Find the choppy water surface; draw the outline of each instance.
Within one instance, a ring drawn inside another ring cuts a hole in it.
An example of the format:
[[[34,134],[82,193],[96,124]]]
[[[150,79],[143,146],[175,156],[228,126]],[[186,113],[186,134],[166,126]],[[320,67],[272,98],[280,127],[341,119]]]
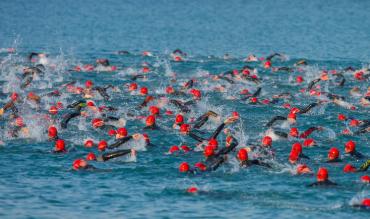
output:
[[[248,142],[259,142],[265,130],[264,125],[275,115],[285,115],[290,111],[281,106],[286,102],[294,106],[304,106],[318,99],[301,92],[312,79],[318,78],[323,70],[342,70],[349,66],[359,69],[368,66],[370,55],[370,1],[335,1],[331,2],[269,1],[107,1],[98,3],[94,1],[0,1],[0,48],[16,47],[17,53],[8,54],[5,50],[1,54],[1,107],[9,100],[8,95],[16,90],[23,97],[31,91],[42,94],[60,87],[64,83],[75,80],[80,87],[89,78],[97,85],[112,84],[120,89],[110,93],[112,99],[106,103],[101,97],[95,100],[98,105],[110,105],[120,108],[114,115],[127,119],[129,133],[142,132],[143,121],[127,117],[126,112],[134,112],[135,116],[148,115],[147,107],[139,112],[135,107],[143,101],[143,97],[129,94],[126,85],[131,82],[131,75],[141,71],[142,63],[147,62],[151,69],[147,80],[137,79],[138,87],[147,86],[151,95],[164,94],[168,85],[178,88],[191,77],[197,80],[195,87],[202,90],[202,100],[186,118],[197,117],[211,108],[224,119],[234,111],[240,112],[241,120],[230,127],[243,147]],[[111,161],[106,163],[92,163],[101,170],[91,172],[71,171],[72,160],[85,156],[90,151],[82,146],[84,139],[109,139],[106,133],[94,131],[90,124],[91,118],[72,121],[67,130],[61,131],[61,135],[67,141],[70,152],[62,155],[50,154],[54,144],[46,140],[47,123],[38,117],[58,101],[66,105],[82,97],[67,92],[60,97],[43,97],[40,111],[27,103],[21,109],[26,122],[31,128],[31,138],[13,139],[7,135],[8,117],[1,119],[1,139],[4,143],[0,148],[0,215],[5,218],[110,217],[137,218],[244,218],[248,217],[315,218],[369,218],[369,211],[350,207],[362,198],[369,197],[369,187],[360,182],[360,173],[344,174],[342,170],[345,162],[358,166],[363,162],[344,158],[344,163],[331,165],[323,163],[330,147],[337,146],[344,154],[344,143],[351,139],[356,141],[358,150],[365,154],[370,154],[368,134],[353,136],[339,135],[348,125],[336,119],[339,113],[359,119],[369,119],[369,109],[361,106],[358,97],[349,97],[349,90],[357,85],[364,94],[370,81],[357,81],[350,72],[345,72],[346,82],[342,88],[331,82],[322,82],[320,90],[344,96],[359,109],[350,111],[329,103],[317,108],[307,115],[299,116],[296,127],[303,130],[312,126],[322,126],[325,130],[311,135],[319,143],[317,148],[304,148],[304,153],[312,158],[306,162],[315,172],[320,165],[328,167],[331,179],[341,185],[335,188],[321,189],[307,189],[306,185],[316,180],[314,176],[297,176],[287,160],[293,140],[274,141],[273,146],[277,152],[277,162],[282,165],[273,171],[257,167],[240,169],[233,158],[235,153],[230,154],[230,161],[215,172],[195,176],[178,173],[177,167],[183,160],[193,164],[203,159],[201,152],[192,152],[176,156],[166,154],[170,146],[185,143],[193,148],[196,142],[171,129],[174,118],[164,114],[165,110],[178,110],[172,106],[165,105],[158,123],[162,131],[147,131],[154,146],[138,152],[136,162]],[[276,51],[287,55],[284,60],[274,59],[273,66],[292,66],[301,58],[306,58],[309,65],[289,73],[265,70],[260,62],[248,64],[258,70],[258,76],[263,82],[259,85],[249,82],[231,84],[211,79],[211,75],[242,67],[246,64],[243,60],[251,52],[262,58]],[[34,65],[25,58],[32,51],[49,53],[49,63],[43,75],[22,91],[19,78],[24,66]],[[255,91],[258,87],[263,87],[259,100],[270,99],[275,94],[290,92],[294,98],[274,104],[250,105],[248,101],[232,100],[232,96],[240,97],[239,92],[244,89]],[[96,58],[107,58],[119,70],[112,72],[83,72],[69,71],[76,66],[95,62]],[[189,54],[184,62],[173,62],[169,53],[178,47]],[[220,123],[214,120],[205,127],[206,132],[213,130]],[[190,186],[198,186],[199,194],[190,194],[185,191]],[[306,80],[300,86],[294,81],[299,74]],[[215,92],[215,87],[224,85],[228,92]],[[141,55],[146,49],[155,55],[146,58]],[[131,55],[117,55],[117,50],[128,50]],[[226,60],[222,58],[227,52],[234,58]],[[174,71],[178,77],[172,82]],[[225,142],[222,134],[219,142]],[[67,111],[61,110],[59,117]]]

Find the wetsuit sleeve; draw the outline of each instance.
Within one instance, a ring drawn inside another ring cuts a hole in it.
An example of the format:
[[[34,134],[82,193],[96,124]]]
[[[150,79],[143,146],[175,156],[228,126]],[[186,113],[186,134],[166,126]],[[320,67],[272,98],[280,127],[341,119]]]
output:
[[[125,155],[130,154],[131,150],[132,149],[128,149],[124,150],[120,150],[112,152],[106,153],[105,152],[102,156],[102,160],[105,161],[115,158],[120,157]]]
[[[232,141],[229,147],[224,147],[217,152],[216,156],[224,155],[229,153],[235,149],[238,145],[238,141],[234,138],[232,138]]]
[[[181,110],[183,112],[190,112],[190,109],[188,107],[184,106],[182,102],[178,100],[171,99],[170,102],[171,103]]]
[[[205,141],[206,139],[203,138],[195,134],[194,132],[190,131],[188,135],[195,140],[201,142]]]
[[[257,97],[260,93],[262,89],[260,86],[252,95],[252,97]]]
[[[320,129],[316,127],[310,127],[310,128],[303,132],[300,136],[300,138],[307,138],[310,134],[316,130]]]
[[[213,114],[213,115],[217,116],[217,114],[216,113],[212,111],[208,111],[208,112],[204,114],[198,118],[197,118],[193,127],[197,129],[203,126],[205,123],[206,122],[208,121],[209,116]]]
[[[265,163],[259,160],[250,160],[250,164],[262,166],[269,168],[271,168],[271,165],[267,163]]]
[[[368,167],[369,169],[370,163],[370,159],[369,159],[361,165],[359,169],[359,171],[367,171]]]
[[[266,125],[266,127],[271,127],[276,121],[281,120],[285,120],[288,118],[281,116],[276,116],[272,118]]]
[[[213,171],[217,170],[220,165],[225,162],[225,158],[222,156],[215,158],[211,164],[209,165],[207,165],[207,170],[212,171]]]
[[[74,118],[80,115],[80,111],[76,111],[78,112],[73,112],[66,115],[64,117],[61,122],[61,127],[64,129],[68,128],[67,127],[68,122],[73,118]]]
[[[234,84],[234,81],[231,79],[227,77],[223,76],[218,76],[219,78],[228,82],[231,84]]]
[[[314,85],[320,81],[322,80],[319,78],[317,79],[316,79],[310,82],[307,88],[307,90],[311,90]]]
[[[133,139],[133,136],[128,136],[126,137],[125,137],[121,139],[119,139],[115,142],[109,146],[107,147],[110,149],[112,149],[118,147],[123,144],[127,142],[132,139]]]
[[[110,98],[111,97],[107,94],[106,89],[105,89],[101,87],[97,87],[95,88],[99,93],[105,100],[109,100]]]
[[[222,124],[218,126],[218,127],[213,133],[209,139],[216,139],[217,137],[224,128],[226,124],[224,123],[222,123]]]
[[[303,114],[308,112],[313,108],[319,104],[317,103],[312,103],[310,104],[306,107],[304,108],[299,110],[298,114]]]

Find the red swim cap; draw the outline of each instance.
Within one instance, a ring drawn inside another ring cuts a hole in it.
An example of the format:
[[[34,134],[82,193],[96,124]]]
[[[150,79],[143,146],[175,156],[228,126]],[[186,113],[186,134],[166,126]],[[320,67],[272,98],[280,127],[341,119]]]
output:
[[[295,151],[299,154],[303,153],[302,152],[302,145],[298,142],[297,142],[293,144],[292,147],[292,152],[294,150]]]
[[[194,166],[197,168],[198,168],[202,171],[206,171],[207,168],[206,165],[201,162],[197,162]]]
[[[91,140],[86,140],[84,144],[85,146],[85,147],[89,148],[94,146],[94,142]]]
[[[237,118],[241,117],[240,116],[238,112],[234,111],[233,113],[232,111],[232,117]]]
[[[356,143],[354,141],[350,140],[345,144],[345,151],[346,153],[350,153],[355,151]]]
[[[93,86],[93,82],[91,80],[87,80],[85,83],[85,87],[87,88],[91,88]]]
[[[243,148],[239,150],[237,156],[240,161],[244,161],[248,160],[248,153],[246,149]]]
[[[73,164],[73,169],[75,170],[79,170],[77,169],[83,168],[87,166],[87,162],[83,159],[78,159],[74,161]]]
[[[142,66],[142,72],[144,73],[148,73],[150,70],[148,66],[144,66],[143,68]]]
[[[24,125],[23,119],[21,117],[17,117],[15,120],[15,125],[19,127],[23,127]]]
[[[137,90],[138,86],[136,83],[131,83],[129,86],[129,91],[132,91]]]
[[[177,116],[176,114],[175,122],[176,124],[180,124],[184,122],[184,118],[183,115],[179,114]]]
[[[171,154],[175,152],[178,152],[179,151],[179,147],[175,145],[173,146],[169,149],[169,153],[171,153]]]
[[[87,154],[86,160],[91,161],[97,160],[96,159],[96,157],[94,153],[91,152]]]
[[[205,157],[208,157],[214,155],[214,148],[213,147],[208,145],[208,147],[207,145],[204,149],[204,153]]]
[[[189,152],[191,149],[186,145],[181,145],[181,149],[185,152]]]
[[[269,136],[264,136],[262,140],[262,146],[271,146],[272,144],[272,138]]]
[[[55,138],[58,134],[57,128],[53,126],[51,126],[50,128],[49,126],[48,133],[48,137],[51,138]]]
[[[370,183],[370,176],[368,175],[363,175],[365,176],[361,176],[361,181],[364,183]]]
[[[102,127],[104,125],[104,121],[102,119],[98,118],[94,118],[92,121],[92,126],[95,128]]]
[[[334,160],[338,158],[340,153],[339,154],[339,150],[337,148],[333,147],[329,150],[328,157],[329,160]]]
[[[148,88],[147,87],[143,87],[140,89],[140,93],[143,95],[147,95],[148,93]]]
[[[190,133],[190,128],[189,124],[185,124],[185,123],[181,125],[180,128],[180,133],[187,134],[189,131]]]
[[[297,128],[296,127],[292,127],[294,128],[291,128],[290,132],[290,136],[294,137],[298,137],[299,136],[299,132]]]
[[[19,97],[18,93],[13,92],[10,97],[12,101],[16,101]]]
[[[289,157],[289,162],[293,164],[296,163],[297,159],[298,161],[299,156],[299,152],[295,150],[291,150]]]
[[[218,147],[218,141],[215,139],[210,139],[208,142],[208,146],[212,147],[215,151]]]
[[[158,115],[160,111],[158,107],[156,106],[151,106],[150,105],[149,110],[152,115]]]
[[[362,206],[366,207],[370,207],[370,198],[367,198],[362,201]]]
[[[58,110],[56,106],[51,106],[49,110],[49,113],[53,115],[56,115],[58,112]]]
[[[201,97],[201,91],[197,89],[191,89],[190,93],[192,94],[195,99],[200,99]]]
[[[341,114],[338,115],[338,120],[343,121],[345,121],[347,119],[345,115]]]
[[[359,121],[355,119],[354,119],[352,120],[351,120],[349,125],[353,127],[356,126],[360,125],[359,124]]]
[[[194,193],[198,192],[198,189],[195,187],[189,187],[187,190],[188,193]]]
[[[298,164],[297,167],[297,174],[311,173],[311,169],[305,164]]]
[[[296,120],[296,114],[294,113],[289,113],[288,115],[288,119],[291,119]]]
[[[189,164],[186,162],[184,162],[180,164],[179,169],[180,172],[188,172],[190,168]]]
[[[155,124],[155,116],[151,115],[149,115],[146,120],[146,126],[151,126]]]
[[[65,151],[65,144],[64,140],[60,139],[59,139],[55,141],[55,150],[56,152],[60,152]]]
[[[166,89],[166,93],[169,94],[171,94],[175,92],[174,88],[170,86],[169,85]]]
[[[98,145],[98,150],[100,151],[104,151],[106,148],[108,144],[107,143],[105,140],[101,140]]]
[[[251,103],[257,103],[258,101],[257,97],[251,97],[250,100]]]
[[[111,136],[113,136],[117,134],[118,133],[114,130],[112,129],[108,131],[108,135]]]
[[[271,60],[270,62],[269,60],[264,63],[264,68],[266,68],[267,69],[271,67],[272,65]]]
[[[307,147],[314,146],[316,144],[314,140],[311,138],[307,138],[309,139],[305,139],[303,143],[303,145]]]
[[[178,56],[175,56],[174,59],[174,61],[179,62],[183,61],[182,57]]]
[[[243,95],[250,93],[249,92],[249,90],[248,89],[244,89],[239,93]]]
[[[58,109],[62,109],[63,107],[63,103],[61,102],[57,102],[56,106],[57,106]]]
[[[117,131],[117,134],[123,137],[126,137],[128,134],[127,129],[123,127],[121,129],[120,127]]]
[[[87,106],[91,106],[89,107],[95,106],[94,102],[90,101],[87,101]]]
[[[346,164],[344,167],[343,172],[347,173],[352,172],[356,172],[356,168],[352,165],[350,164]]]
[[[318,172],[317,173],[317,181],[326,181],[328,178],[328,170],[325,168],[319,168]]]
[[[298,83],[302,83],[304,80],[302,76],[297,76],[296,79],[297,84]]]

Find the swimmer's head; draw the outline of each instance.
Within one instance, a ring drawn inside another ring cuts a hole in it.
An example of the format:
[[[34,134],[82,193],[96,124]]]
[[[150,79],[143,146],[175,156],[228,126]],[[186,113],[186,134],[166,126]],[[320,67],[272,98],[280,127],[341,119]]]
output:
[[[175,120],[175,124],[180,124],[184,123],[184,118],[182,114],[177,114]]]
[[[94,118],[92,121],[92,125],[94,128],[98,128],[104,126],[104,121],[102,119],[98,118]]]
[[[12,101],[17,101],[19,97],[18,93],[13,92],[10,97]]]
[[[146,95],[148,94],[148,88],[146,87],[142,87],[140,90],[140,94],[145,96]]]
[[[303,174],[310,173],[313,171],[305,164],[298,164],[297,167],[297,174]]]
[[[174,154],[172,153],[179,152],[180,151],[179,147],[176,145],[172,146],[171,147],[169,150],[169,153]]]
[[[206,165],[201,162],[197,162],[194,166],[202,171],[206,171],[207,168]]]
[[[180,133],[183,134],[188,134],[190,131],[190,125],[189,124],[185,124],[185,123],[181,125],[180,128]]]
[[[94,142],[93,141],[89,139],[90,140],[86,140],[84,143],[84,146],[88,148],[93,147],[94,146]]]
[[[354,141],[350,140],[345,144],[345,153],[350,153],[355,152],[356,144]]]
[[[208,146],[212,147],[215,151],[218,147],[218,141],[215,139],[210,139],[208,142]]]
[[[317,173],[317,181],[319,181],[319,182],[328,180],[328,175],[329,177],[328,172],[329,171],[325,168],[319,168],[318,172]]]
[[[105,151],[106,148],[108,144],[107,143],[105,140],[101,140],[98,145],[98,150],[101,151]]]
[[[182,162],[184,163],[181,163],[179,167],[179,171],[184,173],[189,171],[190,167],[188,163],[186,162]]]
[[[174,88],[170,86],[169,85],[166,89],[166,93],[169,94],[171,94],[175,92]]]
[[[122,138],[127,136],[128,134],[127,129],[123,127],[118,129],[117,130],[116,138]]]
[[[329,150],[328,155],[328,160],[330,161],[335,160],[339,158],[339,154],[340,154],[338,149],[334,147],[333,147]]]
[[[348,173],[352,172],[356,172],[356,168],[352,165],[350,164],[346,164],[343,169],[343,172]]]
[[[269,136],[264,136],[262,140],[262,146],[268,147],[272,146],[272,138]]]
[[[49,109],[49,113],[52,115],[56,115],[58,112],[58,108],[55,106],[51,106]]]
[[[154,115],[149,115],[146,119],[146,126],[151,126],[155,125],[156,120]]]
[[[137,90],[138,86],[136,83],[131,83],[129,86],[129,91],[133,91]]]
[[[85,87],[87,88],[91,88],[93,86],[93,82],[91,80],[87,80],[85,83]]]
[[[51,139],[53,139],[57,137],[58,133],[57,128],[53,126],[51,126],[50,128],[49,126],[48,133],[48,137]]]
[[[59,139],[55,141],[55,147],[54,151],[57,152],[61,152],[65,151],[65,144],[64,140],[60,139]]]
[[[297,128],[296,127],[292,127],[294,128],[291,128],[289,135],[293,137],[298,137],[299,136],[299,132]]]
[[[87,162],[83,159],[78,159],[73,162],[73,166],[72,166],[74,170],[78,170],[82,168],[85,168],[87,166]]]
[[[150,105],[149,110],[152,115],[158,115],[160,113],[160,109],[156,106],[151,106]]]
[[[117,131],[113,129],[110,129],[108,132],[109,137],[110,136],[113,136],[117,134]]]
[[[240,161],[244,161],[248,160],[248,153],[246,149],[243,148],[239,150],[237,156],[237,157],[239,160]]]
[[[96,159],[96,157],[94,153],[91,152],[87,154],[86,159],[86,160],[91,161],[95,161]]]
[[[209,157],[213,155],[214,155],[214,148],[211,146],[208,145],[204,147],[204,155],[205,157]]]

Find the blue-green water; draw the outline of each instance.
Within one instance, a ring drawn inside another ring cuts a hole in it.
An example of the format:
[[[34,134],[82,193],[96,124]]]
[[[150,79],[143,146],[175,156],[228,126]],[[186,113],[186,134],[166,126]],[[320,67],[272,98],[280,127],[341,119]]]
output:
[[[30,65],[23,59],[30,51],[43,51],[50,54],[50,60],[58,66],[56,70],[47,69],[45,77],[37,81],[20,94],[25,95],[30,91],[41,93],[48,91],[60,84],[76,78],[81,86],[87,78],[99,85],[113,84],[120,87],[120,92],[112,93],[113,97],[109,104],[120,108],[118,116],[125,117],[124,113],[132,109],[142,101],[142,97],[128,95],[123,84],[130,83],[128,74],[140,70],[140,65],[145,61],[154,66],[147,81],[138,80],[140,86],[148,86],[151,92],[163,93],[165,87],[171,84],[176,86],[192,77],[205,81],[208,73],[213,74],[240,67],[246,64],[242,61],[250,52],[263,57],[275,51],[285,53],[291,58],[284,62],[273,62],[278,66],[292,66],[297,59],[308,58],[309,68],[303,73],[273,73],[263,70],[260,64],[251,64],[259,69],[259,77],[263,78],[261,99],[270,98],[274,94],[288,91],[295,95],[292,105],[304,106],[316,100],[300,93],[299,89],[307,86],[309,80],[319,76],[321,69],[342,69],[348,66],[360,68],[370,62],[370,2],[366,1],[181,1],[0,1],[0,47],[16,47],[19,53],[13,55],[1,54],[1,105],[5,104],[9,92],[18,91],[19,81],[13,76],[21,72],[19,65]],[[195,142],[171,129],[173,118],[164,115],[158,121],[163,131],[148,131],[154,146],[138,153],[136,162],[122,162],[92,163],[101,170],[92,172],[75,172],[70,169],[74,159],[86,156],[88,150],[82,147],[82,141],[90,136],[96,139],[108,139],[106,133],[93,131],[88,121],[72,121],[68,130],[61,133],[69,147],[76,147],[68,153],[61,155],[50,154],[54,144],[47,141],[42,124],[32,123],[31,139],[8,139],[5,129],[1,130],[1,139],[5,143],[0,149],[0,217],[5,218],[69,218],[86,217],[97,218],[108,217],[131,218],[298,218],[369,218],[369,211],[351,207],[352,203],[369,196],[369,188],[360,182],[360,173],[344,174],[342,170],[344,163],[351,163],[358,167],[361,162],[344,158],[345,162],[339,165],[323,164],[329,147],[336,146],[344,153],[344,143],[350,139],[356,141],[358,150],[365,154],[370,154],[368,134],[353,137],[337,136],[347,125],[337,120],[338,112],[361,119],[369,119],[369,110],[358,105],[358,98],[349,97],[348,92],[355,84],[364,92],[369,85],[368,81],[357,81],[347,74],[345,87],[338,87],[328,83],[321,84],[323,88],[333,93],[348,96],[348,101],[360,107],[355,111],[350,111],[331,104],[315,109],[312,113],[300,117],[297,126],[300,130],[313,126],[323,126],[325,131],[312,134],[320,147],[304,149],[304,153],[312,158],[307,163],[315,172],[320,165],[328,167],[331,179],[341,185],[335,188],[321,189],[307,189],[306,185],[316,180],[314,176],[299,176],[292,174],[287,159],[293,140],[276,141],[273,145],[277,152],[277,161],[283,165],[277,170],[268,170],[257,167],[240,170],[232,160],[215,172],[197,176],[185,175],[178,172],[177,167],[183,161],[194,163],[204,158],[199,151],[175,156],[166,154],[170,146],[185,142],[193,148]],[[225,118],[234,110],[241,114],[241,121],[231,127],[235,132],[242,147],[248,141],[259,141],[265,129],[263,125],[275,115],[286,115],[288,111],[279,105],[250,105],[242,101],[232,101],[227,98],[246,88],[252,91],[256,90],[256,85],[238,83],[230,88],[226,94],[212,91],[213,87],[222,82],[210,81],[208,85],[199,83],[195,85],[203,91],[204,98],[187,118],[199,116],[210,108]],[[65,71],[78,64],[94,63],[96,58],[109,58],[112,64],[118,66],[119,71],[114,73],[78,73]],[[190,55],[188,61],[181,63],[170,62],[169,52],[179,47]],[[45,109],[59,99],[66,105],[79,97],[67,94],[58,99],[47,98],[41,103]],[[130,133],[142,132],[143,122],[129,119],[127,127]],[[302,74],[306,80],[301,86],[289,82],[289,78]],[[197,194],[189,194],[185,191],[193,184],[201,191]],[[114,55],[116,50],[128,50],[134,54],[127,56]],[[171,83],[168,74],[172,72],[177,72],[178,82]],[[139,55],[145,50],[153,51],[155,57],[143,57]],[[221,59],[225,52],[236,58],[228,61]],[[29,119],[36,112],[25,110]],[[206,128],[214,129],[218,123],[214,122]],[[147,115],[146,110],[136,113],[140,115]],[[6,120],[1,120],[1,126],[8,124]],[[101,105],[104,100],[96,100]]]

